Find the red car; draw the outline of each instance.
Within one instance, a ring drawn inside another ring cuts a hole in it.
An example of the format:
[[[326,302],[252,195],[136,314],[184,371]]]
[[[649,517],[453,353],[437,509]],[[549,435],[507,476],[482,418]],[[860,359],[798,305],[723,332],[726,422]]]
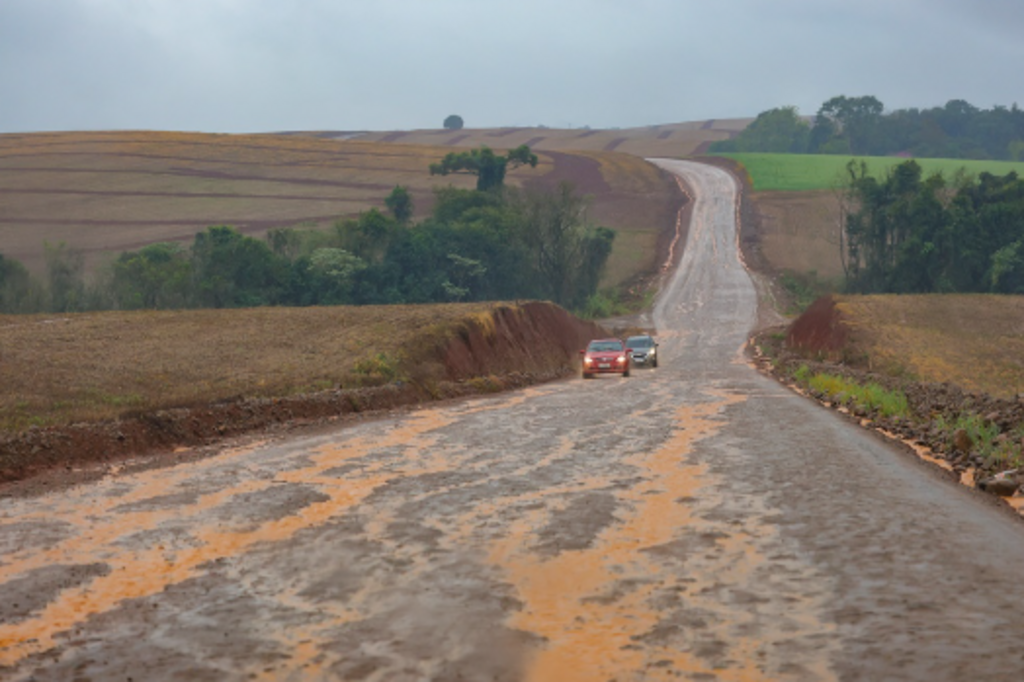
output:
[[[592,378],[595,374],[606,373],[620,373],[624,378],[630,376],[630,352],[619,339],[600,339],[591,341],[586,349],[579,351],[583,357],[582,374],[584,379]]]

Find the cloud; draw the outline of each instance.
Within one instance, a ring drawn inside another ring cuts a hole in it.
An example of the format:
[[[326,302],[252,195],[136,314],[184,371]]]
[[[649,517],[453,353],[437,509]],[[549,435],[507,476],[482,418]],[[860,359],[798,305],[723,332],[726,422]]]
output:
[[[770,107],[793,104],[808,114],[833,94],[876,94],[888,107],[931,106],[959,97],[983,106],[1012,102],[1023,47],[1024,5],[998,0],[966,6],[958,1],[735,0],[711,3],[686,0],[523,0],[513,3],[490,0],[303,0],[3,0],[0,4],[0,131],[106,128],[160,128],[233,132],[290,129],[378,129],[436,127],[447,113],[460,113],[470,126],[533,125],[627,126],[710,118],[751,116]]]

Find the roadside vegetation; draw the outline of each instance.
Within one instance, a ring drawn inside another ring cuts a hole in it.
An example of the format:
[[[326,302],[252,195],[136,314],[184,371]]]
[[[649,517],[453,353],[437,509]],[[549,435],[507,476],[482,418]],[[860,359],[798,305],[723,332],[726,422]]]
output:
[[[970,295],[878,295],[870,296],[832,296],[820,299],[782,331],[763,332],[755,341],[773,374],[795,383],[819,400],[845,410],[905,439],[926,446],[945,457],[956,471],[976,470],[989,477],[1024,465],[1024,296]]]
[[[849,301],[858,302],[864,297],[843,297],[840,303],[819,301],[785,331],[762,332],[756,340],[763,366],[784,381],[790,382],[819,401],[911,443],[927,447],[964,481],[1005,496],[1011,495],[1024,481],[1019,474],[1024,466],[1024,401],[1009,393],[996,377],[1022,370],[1011,349],[1005,352],[1000,362],[975,348],[955,349],[956,357],[978,362],[984,367],[1002,366],[1002,370],[990,374],[988,382],[973,390],[950,380],[932,363],[930,376],[917,376],[896,361],[911,362],[911,354],[902,346],[899,355],[890,354],[880,367],[869,343],[864,341],[874,333],[874,319],[861,312],[852,314],[842,305]],[[940,355],[948,362],[956,340],[947,337],[932,347],[920,346],[913,349],[916,355]],[[880,302],[884,307],[902,309],[902,303]],[[891,299],[896,297],[869,297],[873,299]],[[999,385],[1000,391],[985,391]]]
[[[812,372],[807,365],[803,363],[790,375],[797,384],[816,392],[831,402],[849,407],[860,413],[878,413],[885,417],[897,417],[904,418],[909,416],[909,409],[906,395],[901,390],[888,390],[876,383],[870,382],[864,385],[856,381],[839,375],[822,372]]]
[[[983,172],[977,179],[962,175],[948,179],[939,174],[927,175],[916,161],[907,161],[891,169],[881,181],[870,175],[865,165],[850,162],[844,196],[842,257],[847,274],[847,290],[863,293],[924,293],[983,292],[1024,294],[1024,182],[1014,171],[1002,177]]]
[[[1024,113],[1016,106],[981,110],[959,100],[940,108],[883,113],[882,103],[872,97],[838,97],[827,101],[809,122],[789,106],[765,112],[733,139],[712,144],[710,152],[731,158],[747,173],[759,219],[759,253],[767,260],[798,317],[783,333],[761,333],[757,342],[777,375],[793,382],[818,399],[940,454],[954,471],[970,474],[982,487],[1010,496],[1024,480],[1024,295],[1024,145]],[[815,296],[839,291],[863,294],[898,293],[903,295]]]
[[[988,474],[1024,467],[1024,422],[1012,420],[1010,413],[981,412],[993,406],[972,407],[970,402],[955,407],[941,402],[918,399],[913,405],[902,387],[887,388],[868,378],[854,378],[838,373],[812,369],[806,364],[797,364],[788,371],[788,379],[818,399],[837,407],[842,407],[856,416],[873,420],[880,426],[928,444],[935,450],[967,463]]]

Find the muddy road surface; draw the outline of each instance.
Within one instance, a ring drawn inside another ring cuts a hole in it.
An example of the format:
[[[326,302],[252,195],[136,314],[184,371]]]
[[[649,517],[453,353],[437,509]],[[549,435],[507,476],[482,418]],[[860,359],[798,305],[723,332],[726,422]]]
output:
[[[277,443],[258,443],[175,468],[112,472],[104,480],[50,495],[0,499],[0,680],[527,680],[540,682],[658,680],[1024,680],[1024,527],[1014,516],[943,478],[894,446],[762,377],[745,362],[741,350],[756,316],[755,290],[737,255],[733,181],[719,169],[683,162],[660,162],[685,178],[697,197],[687,248],[653,313],[661,344],[661,366],[622,378],[575,379],[489,398],[430,407]]]

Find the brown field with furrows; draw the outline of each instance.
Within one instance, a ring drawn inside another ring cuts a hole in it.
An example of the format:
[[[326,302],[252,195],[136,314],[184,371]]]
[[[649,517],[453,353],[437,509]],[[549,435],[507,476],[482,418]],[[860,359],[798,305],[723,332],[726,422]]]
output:
[[[551,151],[541,154],[554,160],[554,170],[538,182],[552,184],[565,180],[572,182],[580,192],[591,197],[588,219],[593,223],[613,227],[617,233],[602,279],[602,285],[615,285],[628,282],[638,276],[655,271],[661,264],[657,259],[664,256],[665,248],[672,234],[678,212],[684,199],[675,181],[658,168],[636,156],[604,152],[583,152],[569,153]]]
[[[816,272],[818,277],[825,280],[838,280],[844,276],[840,251],[840,214],[838,198],[831,190],[792,192],[771,191],[755,192],[750,195],[760,218],[759,240],[762,253],[771,268],[777,272],[786,270],[802,273]]]
[[[525,143],[536,151],[613,151],[643,157],[664,157],[679,158],[702,152],[710,142],[727,139],[745,128],[753,119],[712,119],[712,120],[618,129],[556,128],[537,126],[455,130],[435,129],[383,132],[340,132],[294,133],[300,135],[312,135],[406,144],[465,146],[473,147],[483,145],[495,148],[511,148]]]
[[[985,393],[1002,398],[1012,398],[1024,391],[1024,296],[978,295],[883,295],[835,297],[838,322],[842,329],[840,355],[871,370],[926,382],[948,382],[969,391]]]
[[[0,346],[3,350],[0,378],[0,428],[5,430],[113,418],[129,410],[145,411],[213,402],[237,396],[276,396],[315,391],[355,382],[354,366],[377,352],[393,358],[417,329],[488,309],[488,305],[472,306],[437,306],[270,308],[219,310],[107,312],[66,315],[0,316]]]
[[[0,316],[0,431],[18,431],[30,427],[113,419],[125,413],[145,413],[181,406],[198,406],[243,397],[282,397],[331,389],[376,385],[410,377],[410,362],[420,366],[433,345],[466,320],[477,321],[482,329],[493,329],[492,313],[502,304],[468,304],[165,311],[106,312],[65,315]],[[501,362],[491,368],[498,374]]]
[[[162,241],[190,242],[196,233],[211,225],[228,224],[255,236],[279,226],[323,227],[374,207],[383,208],[383,200],[397,183],[411,189],[419,218],[429,212],[435,187],[451,185],[470,189],[475,179],[468,175],[430,176],[428,166],[453,150],[449,147],[397,144],[297,135],[228,135],[162,132],[85,132],[0,135],[0,251],[38,273],[43,270],[43,243],[65,243],[84,252],[90,271],[119,252]],[[616,284],[654,266],[652,245],[658,234],[672,228],[681,197],[673,181],[637,157],[614,154],[540,153],[538,168],[521,167],[509,173],[508,184],[573,182],[593,197],[590,219],[620,232],[604,283]],[[489,140],[496,149],[506,139]]]

